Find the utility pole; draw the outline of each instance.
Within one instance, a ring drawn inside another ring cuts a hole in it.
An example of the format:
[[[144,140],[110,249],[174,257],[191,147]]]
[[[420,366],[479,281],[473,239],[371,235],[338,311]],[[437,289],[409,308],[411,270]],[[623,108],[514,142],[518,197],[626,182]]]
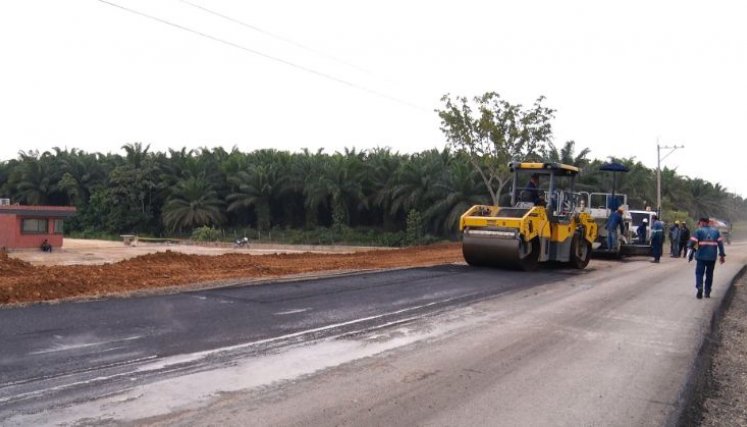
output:
[[[671,153],[680,148],[684,148],[684,145],[660,146],[657,137],[657,177],[656,175],[657,183],[657,209],[656,207],[657,216],[661,216],[661,161],[668,157]],[[661,158],[661,149],[670,150]]]

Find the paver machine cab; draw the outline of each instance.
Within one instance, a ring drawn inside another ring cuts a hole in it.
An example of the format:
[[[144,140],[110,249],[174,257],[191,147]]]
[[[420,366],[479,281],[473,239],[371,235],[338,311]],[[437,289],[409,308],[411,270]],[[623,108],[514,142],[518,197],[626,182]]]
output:
[[[460,217],[460,230],[463,236],[463,255],[468,264],[528,270],[534,270],[540,262],[554,261],[568,264],[579,269],[585,268],[589,261],[593,243],[597,237],[597,225],[588,213],[576,210],[577,195],[574,191],[575,179],[579,172],[577,167],[556,163],[510,162],[509,167],[513,175],[510,206],[496,206],[474,205]],[[547,186],[547,191],[539,191],[539,198],[535,193],[537,189],[525,184],[533,174],[540,178],[540,188]]]

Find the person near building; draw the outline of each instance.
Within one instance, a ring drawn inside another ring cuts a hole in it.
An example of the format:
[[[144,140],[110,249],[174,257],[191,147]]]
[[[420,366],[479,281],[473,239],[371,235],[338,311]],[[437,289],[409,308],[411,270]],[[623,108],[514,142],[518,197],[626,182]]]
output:
[[[46,240],[45,238],[40,247],[43,252],[52,252],[52,245],[48,242],[47,238]]]
[[[699,220],[698,227],[692,235],[688,243],[688,260],[691,260],[690,252],[695,250],[696,267],[695,274],[696,298],[701,299],[704,294],[706,298],[710,298],[716,260],[718,259],[722,265],[725,261],[725,255],[723,240],[718,230],[710,225],[709,218],[703,217]]]
[[[653,222],[651,226],[651,241],[653,260],[654,263],[659,263],[662,253],[663,249],[664,235],[664,225],[662,221],[658,219],[657,214],[652,217]]]

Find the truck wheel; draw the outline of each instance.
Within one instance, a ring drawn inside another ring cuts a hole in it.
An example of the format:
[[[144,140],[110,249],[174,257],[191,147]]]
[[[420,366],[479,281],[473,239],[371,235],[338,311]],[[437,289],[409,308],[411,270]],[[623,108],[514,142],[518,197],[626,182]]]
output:
[[[589,262],[592,250],[591,246],[588,241],[587,241],[577,234],[573,240],[571,245],[570,264],[577,269],[585,269]]]

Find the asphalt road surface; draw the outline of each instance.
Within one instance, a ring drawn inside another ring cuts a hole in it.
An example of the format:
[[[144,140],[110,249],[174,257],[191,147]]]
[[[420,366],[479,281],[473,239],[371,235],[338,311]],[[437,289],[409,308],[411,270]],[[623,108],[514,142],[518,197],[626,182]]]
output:
[[[746,262],[742,243],[727,246],[728,263],[717,267],[712,299],[694,299],[693,263],[666,257],[657,265],[641,257],[621,261],[595,260],[583,271],[549,267],[534,274],[454,265],[352,275],[252,286],[238,286],[163,296],[43,305],[0,310],[0,425],[87,425],[91,424],[206,425],[664,425],[676,423],[685,402],[701,348],[731,282]]]

